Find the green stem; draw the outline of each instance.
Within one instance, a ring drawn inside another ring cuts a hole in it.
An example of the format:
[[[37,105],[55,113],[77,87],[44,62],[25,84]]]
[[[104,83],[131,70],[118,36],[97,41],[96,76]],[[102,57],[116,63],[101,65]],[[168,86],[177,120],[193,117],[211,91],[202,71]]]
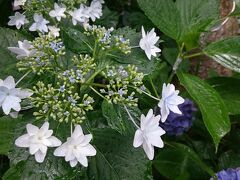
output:
[[[108,101],[108,99],[106,98],[101,94],[94,88],[91,86],[89,87],[98,95],[102,98]]]
[[[95,83],[82,83],[82,85],[94,86],[99,87],[106,88],[107,86],[103,84]]]
[[[149,77],[149,80],[155,94],[155,96],[159,98],[159,96],[154,84],[151,77]]]
[[[137,129],[141,129],[140,128],[136,123],[130,113],[127,107],[123,104],[124,108],[126,111],[130,119],[136,127]]]
[[[197,53],[189,55],[182,57],[185,59],[187,59],[195,57],[204,55],[204,53],[202,52],[198,52],[200,53]]]
[[[16,86],[29,74],[32,72],[30,71],[29,71],[26,73],[17,81]]]

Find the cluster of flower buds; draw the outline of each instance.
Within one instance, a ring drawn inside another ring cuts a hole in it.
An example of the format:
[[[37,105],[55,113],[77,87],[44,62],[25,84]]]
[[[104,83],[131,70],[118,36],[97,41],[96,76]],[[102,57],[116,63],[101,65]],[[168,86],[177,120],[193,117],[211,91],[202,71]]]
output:
[[[131,50],[130,43],[129,39],[125,39],[122,35],[115,35],[114,32],[114,27],[107,29],[104,27],[94,25],[92,26],[88,26],[86,29],[86,30],[85,34],[89,36],[94,36],[96,41],[99,45],[102,50],[115,51],[119,51],[125,54],[127,54],[131,53]]]
[[[38,85],[33,88],[35,95],[35,96],[31,98],[32,101],[34,106],[38,109],[38,112],[33,112],[37,119],[51,120],[50,119],[56,120],[60,122],[67,122],[71,121],[72,123],[77,124],[82,123],[86,118],[85,113],[86,115],[86,111],[92,110],[92,105],[90,105],[94,102],[93,98],[86,94],[82,97],[81,97],[76,93],[70,89],[66,89],[64,85],[62,86],[61,87],[58,83],[58,89],[55,88],[50,84],[46,86],[43,82],[39,82],[36,84]]]
[[[86,0],[70,0],[72,1],[66,0],[59,0],[59,3],[61,3],[65,5],[69,10],[74,9],[74,7],[81,5],[79,4],[84,4],[88,1]]]
[[[112,102],[116,104],[120,102],[126,104],[130,106],[137,106],[138,99],[134,97],[135,93],[134,89],[140,87],[144,84],[143,83],[142,81],[144,76],[143,73],[139,73],[137,68],[133,65],[129,65],[126,67],[120,66],[117,68],[113,66],[111,67],[107,66],[106,70],[102,73],[105,78],[110,82],[107,83],[109,83],[106,87],[106,89],[100,89],[100,92],[106,97],[109,102]]]
[[[35,40],[31,43],[32,49],[30,50],[34,50],[34,54],[29,57],[24,57],[26,58],[21,59],[17,65],[20,71],[26,71],[31,70],[39,75],[43,73],[47,70],[48,71],[55,69],[59,67],[59,63],[58,61],[59,57],[64,55],[65,53],[65,48],[61,39],[59,38],[55,38],[54,36],[44,35],[40,35],[39,37],[35,38]]]

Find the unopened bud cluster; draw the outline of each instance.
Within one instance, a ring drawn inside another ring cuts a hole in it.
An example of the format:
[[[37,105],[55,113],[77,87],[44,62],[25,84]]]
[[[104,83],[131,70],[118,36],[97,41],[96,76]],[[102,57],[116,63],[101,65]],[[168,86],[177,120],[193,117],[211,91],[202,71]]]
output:
[[[56,38],[52,36],[46,35],[41,35],[41,33],[39,37],[38,37],[32,42],[33,48],[36,52],[33,56],[22,59],[21,60],[17,65],[20,71],[31,70],[39,75],[43,73],[45,72],[43,71],[50,71],[55,69],[59,67],[59,57],[64,55],[65,53],[65,48],[63,43],[61,39],[60,38]]]
[[[34,106],[39,110],[33,114],[38,118],[36,119],[41,119],[48,120],[52,119],[61,122],[66,122],[66,123],[70,121],[75,124],[78,124],[83,122],[86,118],[86,111],[92,110],[93,109],[91,104],[94,102],[93,98],[89,96],[86,94],[81,97],[74,90],[74,88],[67,89],[64,85],[57,84],[58,88],[58,89],[54,88],[50,83],[46,87],[43,82],[39,82],[36,84],[38,85],[33,88],[35,96],[31,98],[32,101]]]
[[[49,5],[53,3],[52,2],[51,0],[27,0],[24,5],[23,7],[27,14],[29,14],[29,16],[34,13],[39,13],[44,14],[45,12],[49,12],[51,9]]]
[[[120,51],[125,54],[127,54],[131,53],[130,41],[127,39],[126,39],[121,35],[116,35],[112,32],[114,32],[114,28],[107,29],[104,27],[94,25],[92,26],[88,26],[86,30],[85,34],[89,36],[94,36],[96,41],[99,45],[102,50],[119,51]]]
[[[112,102],[116,104],[120,102],[121,103],[127,104],[130,106],[136,106],[138,101],[138,99],[134,97],[135,93],[134,89],[137,88],[141,87],[143,84],[142,79],[143,81],[143,73],[141,73],[137,72],[137,68],[133,65],[129,65],[126,67],[120,66],[117,68],[113,66],[114,67],[107,67],[105,72],[104,70],[103,74],[104,76],[109,82],[109,83],[106,87],[106,89],[101,89],[100,92],[110,101],[108,102]]]
[[[67,9],[71,10],[75,8],[74,7],[81,5],[79,4],[84,4],[88,1],[86,0],[59,0],[58,2],[65,5]]]

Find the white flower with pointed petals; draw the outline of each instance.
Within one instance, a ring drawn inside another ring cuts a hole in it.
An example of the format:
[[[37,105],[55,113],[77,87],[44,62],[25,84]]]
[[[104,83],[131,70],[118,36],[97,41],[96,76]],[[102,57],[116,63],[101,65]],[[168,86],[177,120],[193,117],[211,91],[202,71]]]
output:
[[[141,126],[135,133],[133,145],[136,148],[142,145],[145,152],[147,156],[150,160],[153,160],[154,156],[154,146],[159,148],[163,148],[164,146],[164,144],[161,138],[162,135],[166,133],[165,132],[159,125],[159,122],[161,117],[160,115],[156,116],[154,116],[153,111],[154,110],[150,109],[146,117],[142,114],[141,117],[141,122],[140,124]]]
[[[53,132],[53,130],[49,130],[49,123],[47,122],[45,122],[40,129],[37,127],[31,124],[28,124],[26,125],[27,133],[19,137],[15,140],[15,145],[19,147],[29,148],[29,152],[31,155],[35,155],[35,159],[38,163],[42,163],[44,161],[47,151],[48,147],[57,147],[61,145],[62,144],[61,141],[54,136],[52,136]]]
[[[79,9],[74,9],[74,11],[70,11],[69,13],[72,17],[72,22],[74,26],[79,22],[81,23],[85,23],[88,22],[89,16],[87,12],[87,10],[85,6],[83,5],[81,5]]]
[[[50,16],[55,18],[59,21],[61,21],[61,18],[66,18],[66,15],[63,13],[66,11],[66,7],[60,6],[56,3],[54,3],[54,10],[51,10],[49,13]]]
[[[154,28],[149,32],[146,33],[144,29],[144,27],[142,27],[142,39],[140,41],[139,45],[141,49],[145,51],[145,53],[147,56],[149,60],[151,60],[151,56],[152,56],[156,57],[158,52],[162,52],[160,51],[162,50],[155,46],[155,45],[159,39],[159,38],[156,34],[154,30],[155,30]]]
[[[179,110],[178,105],[184,103],[184,99],[182,97],[178,96],[179,92],[178,90],[175,90],[175,86],[172,84],[167,84],[167,86],[164,82],[162,92],[162,97],[159,103],[158,104],[159,107],[161,112],[161,117],[162,115],[161,121],[164,123],[166,120],[170,112],[171,111],[177,114],[181,114],[183,113]]]
[[[14,16],[9,16],[10,20],[8,23],[9,26],[16,26],[17,29],[20,29],[22,25],[23,25],[29,22],[26,18],[26,16],[18,12],[16,12]]]
[[[17,54],[17,59],[21,59],[26,57],[30,57],[34,55],[36,52],[36,51],[33,47],[31,43],[32,42],[30,42],[26,40],[25,39],[22,43],[22,41],[18,41],[18,43],[19,47],[8,47],[9,50],[14,53]]]
[[[14,0],[13,6],[15,7],[19,6],[23,6],[27,0]]]
[[[60,35],[59,31],[60,33],[60,28],[58,28],[55,26],[48,26],[49,32],[50,30],[49,35],[51,36],[52,35],[54,37],[59,37]]]
[[[35,21],[31,26],[29,29],[31,31],[36,31],[38,30],[43,33],[46,32],[48,32],[48,28],[47,25],[49,22],[48,20],[44,19],[42,15],[40,14],[36,14],[35,12],[34,17],[34,21]]]
[[[102,5],[100,1],[92,1],[90,5],[91,6],[86,8],[87,12],[87,13],[93,22],[94,21],[96,20],[96,18],[100,18],[102,15]]]
[[[20,105],[21,99],[24,99],[30,97],[33,93],[28,90],[24,90],[15,87],[16,85],[13,77],[12,76],[8,76],[5,80],[1,80],[0,78],[0,107],[2,107],[4,113],[8,116],[11,111],[11,109],[12,109],[18,112],[21,110],[21,106]]]
[[[92,136],[91,134],[84,135],[82,129],[80,125],[77,125],[75,128],[74,132],[72,133],[71,137],[68,138],[66,142],[59,147],[54,151],[54,155],[57,156],[61,157],[65,157],[65,161],[70,162],[71,167],[75,167],[76,166],[78,162],[84,166],[85,167],[89,166],[88,165],[87,155],[88,156],[94,156],[96,155],[96,151],[94,147],[90,144],[89,145],[90,140],[91,142]]]

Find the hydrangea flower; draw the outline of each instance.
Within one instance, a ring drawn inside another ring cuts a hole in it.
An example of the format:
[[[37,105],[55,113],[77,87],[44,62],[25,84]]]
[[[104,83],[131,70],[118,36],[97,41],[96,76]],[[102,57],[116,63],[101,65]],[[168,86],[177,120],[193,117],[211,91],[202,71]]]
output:
[[[48,26],[49,32],[50,30],[49,35],[52,35],[54,37],[59,37],[60,35],[59,31],[60,33],[60,28],[58,28],[55,26]]]
[[[161,138],[162,135],[166,133],[165,132],[160,126],[159,128],[159,122],[161,117],[160,115],[154,116],[153,111],[154,110],[150,109],[146,117],[142,114],[141,117],[141,121],[140,126],[141,126],[135,133],[133,145],[135,148],[140,146],[143,145],[143,148],[147,156],[150,160],[153,160],[154,156],[154,146],[156,147],[163,148],[164,146],[164,144]]]
[[[196,109],[192,101],[185,99],[184,103],[179,105],[178,107],[182,113],[182,115],[171,112],[170,113],[167,119],[164,123],[160,122],[160,126],[168,133],[166,134],[172,135],[179,136],[183,134],[184,132],[188,131],[191,126],[194,119],[193,114],[196,110]]]
[[[161,121],[164,123],[166,120],[170,112],[171,111],[177,114],[181,114],[183,113],[179,110],[178,105],[184,103],[184,99],[182,97],[178,96],[179,92],[178,90],[175,90],[175,86],[172,84],[167,84],[167,86],[164,82],[162,92],[162,97],[158,105],[160,109],[161,115],[162,116]]]
[[[72,17],[72,22],[74,26],[77,25],[78,22],[82,23],[86,23],[88,21],[89,15],[88,15],[85,7],[81,4],[80,8],[78,9],[74,9],[74,10],[69,12],[69,13]]]
[[[216,174],[218,180],[239,180],[240,178],[240,168],[235,168],[237,169],[228,168],[230,169],[224,170],[221,171]],[[213,180],[213,178],[210,179]]]
[[[48,20],[44,19],[42,15],[40,14],[36,14],[35,12],[34,17],[34,21],[35,21],[31,26],[29,29],[31,31],[36,31],[38,30],[43,33],[46,32],[48,32],[48,28],[47,25],[49,22]]]
[[[34,55],[36,52],[35,48],[34,50],[32,44],[30,44],[32,43],[26,40],[25,39],[22,43],[22,41],[18,41],[18,43],[19,47],[8,47],[9,50],[14,53],[17,54],[17,57],[15,58],[20,59],[27,57],[30,57]]]
[[[84,135],[82,129],[80,125],[77,125],[75,128],[74,132],[72,133],[71,137],[68,138],[66,142],[59,147],[54,151],[54,155],[56,156],[65,157],[65,161],[70,162],[71,167],[75,167],[76,166],[78,162],[84,166],[85,167],[89,166],[88,165],[88,161],[87,156],[94,156],[96,155],[96,151],[94,147],[90,144],[89,145],[90,140],[91,142],[92,136],[91,134]]]
[[[53,132],[53,130],[49,130],[49,123],[47,122],[45,122],[40,129],[37,127],[31,124],[28,124],[26,125],[27,133],[19,137],[15,140],[15,145],[19,147],[29,148],[29,152],[31,155],[35,155],[35,159],[38,163],[42,163],[44,161],[47,151],[48,147],[57,147],[61,145],[61,141],[54,136],[52,136]]]
[[[8,76],[5,80],[1,80],[0,78],[0,107],[2,107],[3,111],[8,116],[12,109],[18,112],[21,110],[21,106],[20,105],[21,99],[24,99],[29,97],[33,94],[31,92],[27,90],[23,90],[15,87],[16,85],[13,77],[12,76]]]
[[[14,0],[13,6],[15,7],[19,6],[23,6],[27,0]]]
[[[49,13],[50,16],[55,18],[59,21],[61,21],[61,18],[66,18],[66,15],[63,13],[66,11],[66,7],[62,7],[60,6],[56,3],[54,3],[54,10],[51,10]]]
[[[100,1],[95,1],[97,0],[93,1],[92,1],[89,8],[88,6],[87,9],[87,13],[89,17],[90,17],[93,22],[94,20],[95,22],[96,18],[100,18],[102,15],[102,5]]]
[[[160,51],[162,50],[155,46],[155,45],[159,39],[160,38],[156,35],[154,27],[150,32],[148,32],[146,33],[143,26],[142,27],[142,39],[140,41],[139,45],[141,49],[145,51],[145,53],[147,56],[149,60],[151,60],[151,56],[157,57],[156,56],[158,55],[155,53],[162,52]]]
[[[8,23],[9,26],[16,26],[17,29],[20,29],[22,25],[23,25],[29,22],[26,18],[26,16],[18,12],[16,12],[14,16],[9,16],[10,20]]]

